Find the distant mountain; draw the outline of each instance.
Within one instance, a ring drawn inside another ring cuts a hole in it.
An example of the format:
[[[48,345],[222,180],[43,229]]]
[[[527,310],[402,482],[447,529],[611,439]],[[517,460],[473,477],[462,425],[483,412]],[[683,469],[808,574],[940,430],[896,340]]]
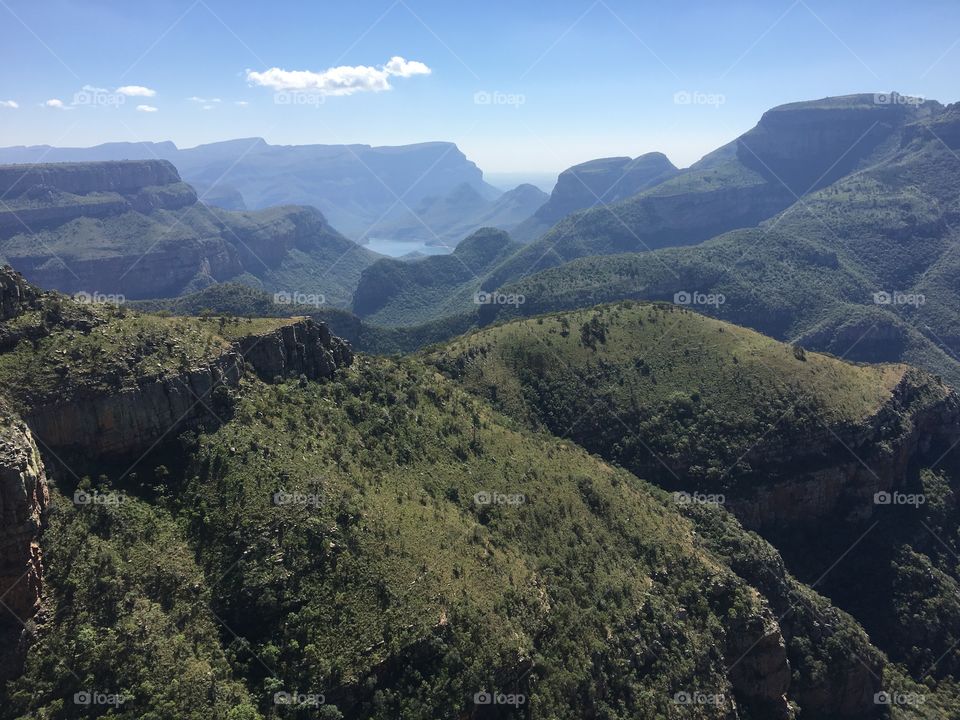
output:
[[[564,217],[572,213],[602,204],[609,204],[632,196],[677,174],[678,170],[663,153],[651,152],[633,159],[626,157],[603,158],[589,161],[569,168],[560,174],[548,201],[512,232],[513,237],[522,242],[528,242],[539,236]]]
[[[766,112],[755,128],[671,178],[629,199],[569,215],[510,260],[485,282],[486,289],[580,257],[628,252],[641,252],[664,247],[695,244],[731,229],[754,226],[796,202],[800,197],[825,186],[896,151],[906,124],[931,116],[943,107],[934,101],[877,103],[874,95],[861,94],[785,105]]]
[[[479,288],[481,278],[521,246],[512,241],[507,233],[493,228],[483,228],[464,240],[448,255],[436,255],[417,260],[383,259],[372,264],[363,271],[353,297],[352,311],[369,322],[386,325],[415,325],[462,313],[466,309],[475,309],[474,294]]]
[[[512,313],[533,314],[624,298],[674,299],[676,294],[694,304],[694,292],[705,298],[723,296],[724,302],[698,303],[696,309],[777,337],[860,361],[907,361],[940,374],[955,386],[960,386],[960,288],[957,283],[960,271],[960,103],[899,127],[882,144],[888,149],[880,160],[812,193],[759,226],[728,232],[698,246],[662,249],[655,252],[586,257],[502,286],[501,292],[524,294],[525,304],[511,307],[486,306],[481,309],[485,322]]]
[[[531,184],[520,185],[492,200],[482,194],[472,185],[464,183],[454,188],[448,195],[425,198],[405,217],[390,225],[381,225],[373,234],[381,234],[395,240],[423,241],[431,245],[454,245],[483,227],[492,227],[504,230],[510,230],[542,206],[549,196]]]
[[[361,270],[380,257],[339,234],[315,208],[288,206],[253,212],[231,212],[206,206],[168,161],[146,160],[32,165],[26,172],[24,166],[0,166],[0,256],[30,280],[69,293],[85,292],[122,295],[129,299],[174,296],[233,278],[275,292],[311,295],[316,302],[339,307],[347,305]]]
[[[75,162],[83,161],[164,159],[173,162],[186,182],[194,184],[204,201],[229,209],[259,209],[279,205],[297,204],[315,206],[344,234],[354,239],[384,234],[386,228],[400,225],[411,227],[417,222],[412,212],[425,198],[446,197],[452,189],[465,184],[487,201],[495,200],[502,192],[484,182],[482,173],[453,143],[433,142],[391,147],[373,147],[366,145],[309,145],[287,146],[271,145],[260,138],[245,138],[179,149],[172,142],[150,143],[111,143],[89,148],[55,148],[46,146],[0,148],[0,163]],[[448,228],[438,226],[436,234],[444,234]]]

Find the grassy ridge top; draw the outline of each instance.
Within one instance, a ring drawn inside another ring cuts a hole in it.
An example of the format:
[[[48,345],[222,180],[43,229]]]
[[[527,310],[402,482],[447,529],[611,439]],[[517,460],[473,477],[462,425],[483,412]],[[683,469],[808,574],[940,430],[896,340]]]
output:
[[[907,365],[856,365],[772,340],[761,334],[670,305],[628,302],[516,321],[474,332],[430,352],[428,360],[509,415],[575,441],[643,474],[662,475],[663,467],[701,488],[730,489],[756,476],[756,466],[766,453],[778,458],[792,442],[805,446],[868,421],[881,409],[909,370]],[[946,390],[925,375],[919,383],[935,395]]]
[[[261,318],[257,319],[174,317],[141,314],[108,304],[83,304],[52,294],[45,297],[40,308],[26,312],[7,324],[6,329],[12,337],[23,336],[22,340],[0,355],[0,387],[11,396],[28,403],[52,398],[65,399],[85,390],[117,392],[147,380],[156,380],[207,365],[232,347],[233,342],[243,337],[264,334],[301,319],[296,317]]]
[[[795,392],[810,396],[826,421],[839,422],[859,421],[877,410],[907,370],[906,364],[855,365],[827,355],[802,351],[748,329],[667,304],[627,302],[521,320],[483,329],[452,341],[434,355],[438,360],[486,350],[481,368],[485,382],[515,384],[516,372],[528,352],[550,363],[587,369],[614,366],[622,370],[635,369],[636,383],[610,389],[619,392],[629,392],[641,404],[657,403],[678,392],[692,392],[743,411],[762,395]],[[520,399],[506,391],[503,396]]]

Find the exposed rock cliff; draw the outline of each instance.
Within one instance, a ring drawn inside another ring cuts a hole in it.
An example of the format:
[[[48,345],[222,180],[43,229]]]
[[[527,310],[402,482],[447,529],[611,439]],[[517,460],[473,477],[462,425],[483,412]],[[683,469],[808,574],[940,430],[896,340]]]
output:
[[[25,418],[38,438],[51,449],[80,451],[89,456],[120,455],[142,452],[185,429],[196,427],[204,420],[219,422],[230,412],[222,398],[226,391],[237,386],[244,372],[248,369],[265,381],[302,375],[312,379],[330,378],[338,368],[349,366],[353,359],[349,343],[332,335],[326,325],[306,318],[265,333],[242,338],[217,357],[199,367],[171,375],[144,378],[118,392],[105,392],[96,388],[80,391],[66,401],[58,396],[25,410]]]
[[[927,459],[933,462],[960,440],[960,398],[946,386],[922,371],[910,370],[905,373],[888,400],[875,415],[855,427],[807,434],[804,438],[785,439],[778,447],[775,443],[764,444],[763,457],[750,457],[756,468],[768,481],[728,501],[731,509],[747,527],[762,530],[777,529],[784,530],[823,521],[860,520],[870,517],[877,507],[873,497],[878,493],[907,492],[910,468]],[[789,464],[789,473],[782,464]]]
[[[26,424],[8,409],[4,401],[0,399],[0,683],[18,673],[31,638],[30,621],[39,609],[43,584],[43,569],[40,535],[49,498],[45,471],[36,445]]]
[[[21,314],[23,310],[35,304],[39,293],[30,285],[24,279],[21,275],[7,265],[0,270],[0,320],[5,321],[13,318]]]
[[[309,319],[282,327],[269,335],[244,338],[239,343],[239,351],[246,362],[250,364],[259,377],[268,382],[277,377],[285,377],[302,374],[311,379],[331,377],[337,368],[351,365],[353,359],[350,344],[338,337],[332,336],[327,326]]]
[[[176,169],[168,161],[155,161],[49,164],[0,166],[0,196],[5,197],[5,207],[0,213],[0,238],[52,228],[80,217],[103,218],[131,211],[148,212],[159,209],[174,210],[195,204],[198,198],[192,188],[181,181]]]
[[[39,535],[48,499],[45,473],[36,444],[26,424],[4,406],[0,406],[0,604],[0,625],[14,620],[10,613],[22,622],[33,616],[39,606],[42,578],[41,555],[39,544]]]

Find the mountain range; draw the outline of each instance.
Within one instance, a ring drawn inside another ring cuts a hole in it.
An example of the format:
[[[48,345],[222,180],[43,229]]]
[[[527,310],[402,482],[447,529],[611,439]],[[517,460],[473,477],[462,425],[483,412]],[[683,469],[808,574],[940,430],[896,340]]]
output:
[[[42,146],[0,148],[0,163],[52,163],[130,160],[170,160],[185,181],[193,186],[204,203],[230,210],[258,210],[280,205],[304,205],[318,208],[340,232],[357,241],[380,238],[453,245],[468,234],[484,225],[508,228],[529,217],[546,199],[546,195],[529,184],[506,194],[483,181],[483,173],[452,143],[436,142],[387,147],[360,145],[312,145],[286,146],[270,145],[261,138],[246,138],[181,149],[171,142],[110,143],[88,148],[61,148]]]

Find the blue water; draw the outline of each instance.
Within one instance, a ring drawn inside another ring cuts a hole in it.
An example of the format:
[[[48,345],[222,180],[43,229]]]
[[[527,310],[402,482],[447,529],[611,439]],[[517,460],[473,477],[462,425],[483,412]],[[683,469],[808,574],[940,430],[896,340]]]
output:
[[[368,243],[364,246],[369,250],[392,257],[398,257],[413,252],[417,252],[429,255],[436,255],[447,254],[452,250],[450,248],[428,245],[423,241],[400,241],[383,238],[370,238]]]

